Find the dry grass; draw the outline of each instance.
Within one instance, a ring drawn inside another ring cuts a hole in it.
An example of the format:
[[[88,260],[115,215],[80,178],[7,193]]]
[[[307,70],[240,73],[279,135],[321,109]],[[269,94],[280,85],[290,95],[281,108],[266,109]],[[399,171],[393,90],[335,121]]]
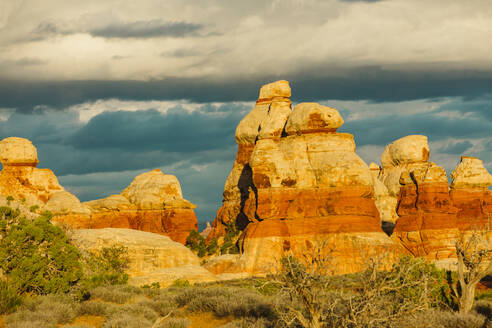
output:
[[[71,327],[78,326],[83,327],[85,326],[93,328],[101,328],[105,320],[106,319],[102,316],[87,315],[84,315],[77,317],[73,322],[67,325],[63,325],[59,327]]]
[[[193,313],[188,315],[187,317],[191,322],[190,328],[210,328],[219,327],[228,323],[233,320],[230,318],[218,318],[208,311],[203,313]]]

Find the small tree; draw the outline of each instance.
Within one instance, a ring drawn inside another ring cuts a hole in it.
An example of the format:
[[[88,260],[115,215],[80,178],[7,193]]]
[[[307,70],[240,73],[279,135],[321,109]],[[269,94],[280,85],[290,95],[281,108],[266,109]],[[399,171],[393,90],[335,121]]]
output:
[[[478,231],[473,231],[470,239],[463,236],[456,242],[457,266],[457,281],[451,284],[455,301],[461,313],[469,313],[473,307],[476,286],[480,280],[492,273],[492,252],[487,243],[487,233],[491,231],[488,227],[486,230]]]
[[[21,293],[31,293],[44,294],[60,292],[67,292],[82,276],[82,267],[79,261],[79,251],[69,243],[68,238],[60,227],[50,224],[51,214],[47,212],[34,220],[30,220],[19,216],[19,211],[6,208],[1,208],[2,217],[0,221],[0,264],[2,270],[9,278],[9,283]]]

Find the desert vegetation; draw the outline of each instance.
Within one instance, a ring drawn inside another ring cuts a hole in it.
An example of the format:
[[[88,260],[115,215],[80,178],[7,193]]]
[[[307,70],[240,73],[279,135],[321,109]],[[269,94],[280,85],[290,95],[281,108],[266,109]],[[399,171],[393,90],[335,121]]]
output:
[[[0,255],[2,274],[0,285],[0,326],[13,327],[123,327],[221,327],[226,328],[261,327],[342,327],[351,328],[366,327],[411,328],[415,327],[472,328],[492,327],[492,294],[487,290],[474,292],[481,278],[490,281],[489,266],[485,265],[490,254],[479,247],[474,248],[480,236],[458,242],[456,247],[461,268],[455,273],[439,269],[422,259],[402,256],[391,268],[382,268],[378,258],[369,258],[366,270],[356,274],[332,276],[333,265],[329,250],[321,246],[315,247],[301,259],[288,254],[281,259],[281,273],[272,276],[191,285],[187,280],[176,280],[171,287],[163,288],[157,283],[136,287],[127,284],[128,276],[125,272],[128,262],[127,250],[122,247],[103,248],[99,253],[83,253],[73,246],[62,228],[51,223],[49,212],[28,220],[17,210],[2,206],[0,224]],[[221,254],[220,245],[209,244],[197,237],[198,243],[213,247],[209,254]],[[231,232],[228,240],[233,241],[236,235]],[[471,304],[468,309],[464,309],[462,303]],[[473,287],[473,293],[464,292]]]

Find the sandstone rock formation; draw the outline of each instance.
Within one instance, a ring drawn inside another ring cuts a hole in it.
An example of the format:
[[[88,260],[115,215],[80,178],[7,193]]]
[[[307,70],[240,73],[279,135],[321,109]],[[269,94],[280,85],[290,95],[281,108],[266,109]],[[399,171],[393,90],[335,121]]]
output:
[[[46,210],[53,212],[56,218],[62,218],[68,215],[82,221],[87,220],[90,215],[90,210],[81,204],[79,200],[73,195],[68,192],[59,184],[58,180],[52,171],[48,169],[40,169],[36,168],[38,162],[37,151],[33,144],[27,139],[15,137],[9,137],[0,141],[0,161],[3,167],[0,173],[0,195],[6,198],[10,196],[16,201],[28,207],[33,206],[37,206],[39,212]]]
[[[83,203],[90,208],[92,214],[90,224],[84,228],[103,228],[107,227],[124,228],[129,228],[168,235],[172,239],[184,244],[188,235],[191,230],[197,230],[197,219],[193,210],[196,206],[183,198],[180,184],[175,176],[163,174],[159,169],[138,175],[132,182],[120,195],[113,195],[106,198]]]
[[[396,223],[397,216],[396,209],[401,187],[400,178],[403,172],[410,172],[416,168],[420,168],[426,166],[428,162],[430,154],[427,137],[422,135],[411,135],[398,139],[386,147],[381,157],[382,168],[378,174],[374,165],[372,168],[373,175],[380,182],[375,182],[376,191],[376,205],[380,213],[382,222]]]
[[[455,243],[460,236],[456,216],[457,210],[450,199],[448,183],[445,170],[431,162],[421,167],[403,172],[400,179],[402,186],[397,207],[398,219],[392,237],[397,240],[415,256],[422,256],[435,261],[445,261],[456,256]]]
[[[130,283],[138,286],[155,282],[159,282],[161,286],[165,287],[171,284],[177,279],[185,279],[191,282],[201,282],[214,281],[219,278],[199,265],[200,259],[187,248],[179,243],[173,241],[168,237],[157,234],[129,229],[113,228],[105,228],[103,229],[85,229],[75,230],[72,235],[72,239],[75,245],[83,251],[94,252],[100,251],[104,247],[119,246],[123,246],[127,248],[129,260],[130,260],[128,269],[126,270],[130,277]]]
[[[373,164],[372,169],[375,185],[376,203],[384,225],[389,223],[396,224],[393,229],[387,231],[392,233],[391,237],[406,248],[410,253],[416,256],[423,256],[431,260],[445,261],[455,255],[454,245],[459,235],[457,227],[456,214],[457,210],[453,205],[449,195],[448,181],[444,169],[429,161],[430,153],[427,137],[420,135],[410,135],[397,140],[386,147],[381,157],[382,167],[380,171]]]
[[[236,219],[238,229],[244,230],[240,240],[242,255],[236,266],[230,267],[228,271],[266,272],[278,265],[278,258],[289,251],[299,255],[316,247],[316,241],[328,242],[333,249],[332,256],[338,263],[337,272],[352,272],[360,269],[371,252],[388,252],[394,255],[400,251],[398,247],[381,229],[378,212],[375,205],[373,179],[369,168],[355,153],[353,135],[335,132],[344,122],[337,110],[314,103],[301,103],[290,112],[289,92],[284,92],[278,104],[270,101],[265,109],[261,91],[257,105],[241,122],[236,131],[236,137],[241,151],[242,142],[247,142],[248,152],[237,153],[241,155],[241,167],[237,160],[226,184],[224,196],[232,190],[239,196],[235,198],[236,211],[226,216],[223,210],[230,200],[224,197],[224,205],[214,223],[214,234],[220,234],[223,223]],[[285,89],[286,81],[280,81],[262,88],[270,90]],[[243,182],[240,189],[231,188],[239,181]],[[238,179],[235,172],[244,172]]]
[[[53,221],[71,226],[76,229],[87,228],[104,228],[108,227],[129,228],[159,233],[170,236],[174,240],[184,243],[190,231],[197,229],[197,221],[193,210],[196,206],[183,198],[180,185],[176,177],[164,174],[159,170],[154,170],[137,176],[131,184],[119,195],[113,195],[107,198],[81,203],[78,198],[64,189],[59,183],[57,178],[51,170],[36,168],[38,161],[36,147],[28,140],[23,138],[12,137],[0,140],[0,160],[3,166],[0,176],[0,204],[8,203],[7,197],[11,196],[19,205],[27,208],[37,205],[37,213],[47,210],[53,213]]]
[[[492,184],[492,177],[483,166],[483,162],[477,158],[462,156],[461,161],[451,174],[452,181],[450,195],[454,205],[458,208],[457,220],[459,229],[463,231],[469,230],[480,229],[489,226],[492,230],[492,192],[488,189]]]
[[[259,133],[262,137],[275,136],[280,137],[284,128],[285,123],[291,111],[290,106],[291,90],[288,81],[278,81],[263,86],[260,91],[259,97],[253,110],[247,114],[239,124],[236,130],[235,137],[238,146],[238,150],[234,164],[224,186],[223,201],[222,207],[218,211],[217,216],[213,223],[213,229],[208,238],[218,237],[225,235],[227,225],[231,223],[237,225],[241,230],[249,223],[243,211],[244,203],[248,197],[252,183],[252,174],[249,161]]]

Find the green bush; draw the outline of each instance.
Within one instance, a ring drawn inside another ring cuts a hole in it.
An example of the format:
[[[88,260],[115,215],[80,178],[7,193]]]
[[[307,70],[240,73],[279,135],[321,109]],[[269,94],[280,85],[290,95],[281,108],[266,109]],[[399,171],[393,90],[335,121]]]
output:
[[[129,260],[127,247],[121,246],[103,247],[99,252],[90,253],[84,257],[84,262],[87,274],[86,275],[90,282],[92,287],[98,286],[106,284],[113,285],[119,285],[127,283],[129,275],[124,272],[128,267]]]
[[[209,242],[206,249],[208,254],[212,255],[216,253],[219,248],[218,243],[216,238],[212,238]]]
[[[6,281],[0,281],[0,314],[6,314],[11,312],[22,303],[21,297],[18,295],[18,291],[7,283]]]
[[[3,215],[0,225],[0,233],[3,237],[0,242],[0,265],[4,272],[9,278],[10,283],[18,289],[19,293],[28,293],[45,294],[63,292],[68,292],[71,286],[75,285],[82,276],[82,267],[79,261],[79,251],[70,244],[67,237],[61,228],[50,223],[51,213],[46,213],[33,220],[19,217],[18,211],[2,208],[0,211]]]

